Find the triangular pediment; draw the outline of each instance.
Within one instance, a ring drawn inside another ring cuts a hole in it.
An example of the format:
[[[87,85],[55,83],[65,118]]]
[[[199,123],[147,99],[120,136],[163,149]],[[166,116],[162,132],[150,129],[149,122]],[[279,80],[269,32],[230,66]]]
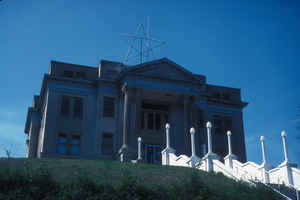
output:
[[[132,73],[137,75],[141,75],[166,79],[184,81],[194,81],[198,79],[190,72],[182,67],[171,61],[165,58],[162,59],[153,61],[148,63],[144,63],[140,65],[133,67],[127,71],[130,73]]]

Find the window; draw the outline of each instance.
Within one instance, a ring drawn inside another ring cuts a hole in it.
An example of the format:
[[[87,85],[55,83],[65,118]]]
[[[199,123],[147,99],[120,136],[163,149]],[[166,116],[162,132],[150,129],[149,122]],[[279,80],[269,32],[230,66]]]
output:
[[[66,72],[65,70],[63,76],[65,77],[72,78],[73,76],[73,71],[66,70]]]
[[[70,97],[66,96],[62,96],[61,110],[61,114],[64,116],[68,116],[70,111]]]
[[[224,134],[223,127],[222,118],[219,116],[214,116],[214,126],[215,134]]]
[[[221,95],[219,92],[214,92],[212,95],[213,98],[218,99],[222,96]]]
[[[145,117],[144,119],[145,115],[145,112],[143,111],[141,111],[141,117],[140,115],[141,119],[141,129],[144,129],[145,128],[144,124],[145,126]]]
[[[67,153],[67,135],[62,133],[60,133],[58,137],[58,141],[57,152],[62,155],[66,155]]]
[[[215,115],[214,118],[214,130],[215,134],[219,135],[223,135],[227,133],[228,130],[232,131],[232,118],[230,117],[225,116],[227,117],[225,117],[217,115]]]
[[[154,123],[153,117],[154,119],[153,115],[155,114],[151,113],[148,113],[148,129],[151,129],[152,131]]]
[[[101,150],[103,155],[112,155],[113,153],[113,135],[109,133],[104,133],[102,137],[102,141]]]
[[[74,105],[73,114],[73,118],[82,119],[83,115],[83,105],[82,98],[78,97],[74,97]]]
[[[231,94],[227,93],[223,93],[223,98],[224,100],[228,100],[228,102],[231,98]]]
[[[141,129],[143,129],[159,131],[164,129],[164,125],[169,122],[168,115],[168,105],[157,105],[143,102],[142,105],[142,109],[140,119],[140,125]]]
[[[106,97],[105,95],[103,105],[103,117],[109,117],[114,118],[115,108],[114,98],[112,97]]]
[[[161,117],[160,113],[156,113],[155,116],[155,126],[156,130],[160,130],[161,128]]]
[[[63,133],[59,133],[58,137],[57,152],[61,155],[67,155],[78,156],[80,153],[80,135],[74,135]]]
[[[224,125],[226,133],[228,130],[232,131],[232,119],[230,117],[226,117],[224,120]]]
[[[72,117],[75,119],[82,119],[83,117],[83,99],[80,97],[74,97],[66,96],[62,96],[61,109],[61,115],[68,118],[71,117]]]
[[[76,72],[76,78],[81,79],[86,79],[86,76],[85,72]]]
[[[72,137],[71,135],[70,150],[70,155],[79,155],[80,151],[80,136],[78,135],[73,135]]]

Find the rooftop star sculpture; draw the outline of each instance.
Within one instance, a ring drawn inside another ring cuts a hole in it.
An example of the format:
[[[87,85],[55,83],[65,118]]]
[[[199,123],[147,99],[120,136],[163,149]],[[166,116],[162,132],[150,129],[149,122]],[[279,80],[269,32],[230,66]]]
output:
[[[139,24],[136,30],[135,34],[122,34],[123,37],[127,38],[127,41],[129,45],[128,51],[125,58],[124,63],[133,62],[137,63],[135,62],[141,63],[149,61],[150,59],[154,59],[154,49],[160,47],[166,43],[167,42],[163,41],[150,37],[150,31],[149,18],[147,19],[147,23],[146,25],[142,24]]]

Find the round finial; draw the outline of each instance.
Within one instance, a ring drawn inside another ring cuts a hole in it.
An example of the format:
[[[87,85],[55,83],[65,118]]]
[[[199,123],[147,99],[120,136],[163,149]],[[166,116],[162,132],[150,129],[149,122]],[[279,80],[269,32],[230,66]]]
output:
[[[281,134],[282,137],[286,137],[286,132],[284,131],[282,131]]]
[[[141,142],[142,140],[142,138],[140,137],[138,137],[138,142]]]
[[[262,141],[264,141],[265,138],[263,137],[265,136],[261,136],[260,139]]]
[[[193,134],[195,133],[195,128],[193,126],[190,130],[190,133]]]
[[[232,134],[230,130],[228,130],[227,133],[228,136],[231,136]]]
[[[166,129],[169,129],[170,127],[169,123],[166,123]]]
[[[212,128],[212,125],[210,121],[209,120],[206,124],[207,129],[208,128]]]

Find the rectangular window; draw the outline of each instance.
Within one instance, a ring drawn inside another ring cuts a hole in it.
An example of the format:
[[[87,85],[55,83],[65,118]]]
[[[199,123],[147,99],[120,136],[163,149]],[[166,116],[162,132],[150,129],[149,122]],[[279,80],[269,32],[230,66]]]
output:
[[[86,79],[86,76],[85,72],[76,72],[76,78],[81,79]]]
[[[230,117],[226,117],[224,120],[224,125],[226,133],[228,130],[232,131],[232,119]]]
[[[113,135],[109,133],[104,133],[102,137],[102,143],[101,148],[103,156],[104,155],[112,155],[113,153]]]
[[[63,133],[59,133],[58,138],[57,150],[58,154],[63,155],[67,155],[78,156],[80,153],[80,135],[74,135]]]
[[[73,114],[73,118],[82,119],[83,115],[83,102],[82,98],[78,97],[74,97],[74,105]]]
[[[72,137],[71,135],[70,148],[70,155],[79,155],[80,151],[80,136],[78,135],[73,135]]]
[[[231,98],[231,95],[228,93],[223,93],[223,98],[224,100],[228,100],[228,102]]]
[[[160,113],[156,113],[155,116],[155,126],[156,130],[160,130],[161,128],[161,114]]]
[[[65,70],[63,76],[65,77],[72,78],[73,76],[73,71]]]
[[[222,119],[220,116],[214,116],[214,128],[215,134],[225,134],[223,130],[223,126]]]
[[[57,152],[62,155],[67,155],[67,135],[62,133],[60,133],[58,137],[58,139]]]
[[[141,117],[140,115],[141,119],[140,117],[141,121],[141,129],[144,129],[146,127],[144,126],[145,124],[144,111],[141,111]]]
[[[70,112],[70,97],[66,96],[62,96],[61,109],[61,115],[66,116],[68,116]]]
[[[148,124],[148,129],[151,129],[152,130],[154,126],[154,116],[153,115],[155,114],[151,113],[148,113],[148,121],[147,126]]]
[[[114,118],[115,108],[115,104],[114,99],[113,97],[109,97],[105,96],[104,98],[103,107],[103,117],[109,117]]]

